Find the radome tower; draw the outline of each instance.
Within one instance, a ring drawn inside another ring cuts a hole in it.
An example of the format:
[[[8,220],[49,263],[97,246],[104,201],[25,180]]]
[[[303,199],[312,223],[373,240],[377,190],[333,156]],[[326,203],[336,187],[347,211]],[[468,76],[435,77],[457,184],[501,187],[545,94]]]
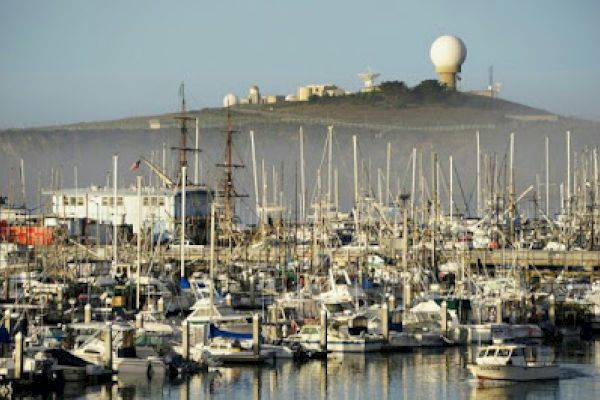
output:
[[[433,43],[430,50],[430,57],[435,69],[439,76],[439,81],[447,86],[452,90],[456,90],[456,75],[461,72],[461,67],[466,58],[467,52],[465,45],[461,39],[455,36],[449,35],[444,35],[437,38]]]

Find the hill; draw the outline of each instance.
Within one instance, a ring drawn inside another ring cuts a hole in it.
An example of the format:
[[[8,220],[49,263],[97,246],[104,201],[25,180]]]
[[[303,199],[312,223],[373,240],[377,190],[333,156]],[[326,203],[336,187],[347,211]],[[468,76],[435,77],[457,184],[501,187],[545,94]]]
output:
[[[370,181],[372,191],[377,191],[378,168],[385,172],[386,144],[392,145],[392,184],[394,191],[407,189],[409,159],[413,147],[418,149],[424,176],[428,176],[430,152],[436,150],[443,166],[447,165],[448,155],[454,155],[457,177],[461,184],[461,205],[472,201],[475,159],[474,133],[478,130],[481,134],[482,149],[504,165],[509,132],[516,132],[517,187],[522,189],[534,182],[536,174],[542,176],[544,165],[543,141],[546,135],[550,138],[552,156],[551,177],[553,184],[551,188],[552,195],[558,198],[559,184],[564,178],[565,163],[564,138],[566,129],[573,131],[573,151],[582,152],[586,147],[597,146],[600,133],[600,123],[561,117],[537,109],[499,99],[459,93],[443,99],[407,102],[374,96],[313,99],[309,102],[235,106],[231,111],[234,128],[241,133],[235,137],[236,157],[248,167],[237,172],[237,186],[252,197],[244,200],[246,210],[253,209],[252,163],[248,131],[254,130],[256,137],[258,163],[264,158],[268,172],[274,167],[282,188],[293,198],[296,165],[298,156],[298,129],[302,126],[304,130],[307,173],[310,194],[314,192],[315,173],[321,165],[327,125],[333,124],[335,136],[334,159],[339,170],[341,203],[346,206],[351,197],[352,179],[352,135],[358,135],[363,187]],[[111,168],[111,155],[119,152],[121,183],[130,184],[138,172],[130,172],[127,167],[141,156],[154,159],[160,165],[164,148],[167,168],[174,175],[177,163],[177,152],[168,150],[179,143],[179,131],[174,113],[33,129],[0,131],[0,169],[5,172],[0,184],[0,193],[16,196],[18,184],[18,166],[20,157],[25,160],[27,190],[31,205],[40,205],[39,189],[61,186],[73,186],[73,167],[78,166],[79,185],[102,184]],[[188,115],[199,119],[202,173],[201,182],[216,185],[222,172],[214,165],[222,161],[227,112],[222,107],[190,111]],[[149,120],[159,120],[161,129],[150,129]],[[143,169],[146,181],[156,180],[147,170]],[[191,129],[189,143],[193,143],[193,129]],[[367,179],[370,164],[372,179]],[[268,179],[272,188],[272,171]]]

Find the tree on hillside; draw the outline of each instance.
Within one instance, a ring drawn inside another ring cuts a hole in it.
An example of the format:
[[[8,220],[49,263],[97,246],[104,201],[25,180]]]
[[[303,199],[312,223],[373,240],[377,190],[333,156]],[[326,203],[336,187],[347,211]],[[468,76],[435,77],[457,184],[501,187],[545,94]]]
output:
[[[409,92],[408,88],[404,81],[399,81],[385,81],[380,84],[380,88],[381,92],[387,95],[392,95],[405,94]]]

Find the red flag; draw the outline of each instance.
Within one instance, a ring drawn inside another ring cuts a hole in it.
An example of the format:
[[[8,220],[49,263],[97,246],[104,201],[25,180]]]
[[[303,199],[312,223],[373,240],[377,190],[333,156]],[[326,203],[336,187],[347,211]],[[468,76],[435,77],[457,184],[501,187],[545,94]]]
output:
[[[140,167],[141,160],[138,160],[136,161],[130,165],[130,169],[131,171],[136,170]]]

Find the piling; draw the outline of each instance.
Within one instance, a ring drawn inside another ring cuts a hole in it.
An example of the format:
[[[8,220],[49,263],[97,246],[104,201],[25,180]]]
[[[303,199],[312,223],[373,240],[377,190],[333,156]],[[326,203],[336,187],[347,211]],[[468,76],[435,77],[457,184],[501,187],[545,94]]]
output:
[[[63,289],[60,285],[57,290],[57,301],[56,308],[59,313],[62,311],[63,307]]]
[[[498,298],[496,301],[496,323],[500,324],[501,323],[503,322],[503,308],[502,299]]]
[[[389,311],[390,310],[395,310],[396,308],[396,299],[394,295],[393,294],[389,296],[387,300],[388,304]]]
[[[144,325],[143,314],[139,313],[137,313],[135,319],[135,323],[136,329],[143,329]]]
[[[272,304],[268,306],[267,307],[269,318],[269,322],[273,324],[277,324],[277,319],[278,321],[277,314],[277,306],[274,304]]]
[[[21,379],[23,376],[23,336],[21,332],[18,332],[15,336],[15,342],[14,361],[15,365],[14,376],[15,379]]]
[[[4,312],[4,325],[5,327],[9,333],[10,335],[11,329],[11,310],[7,308]]]
[[[556,300],[554,295],[550,294],[548,297],[548,319],[550,323],[554,326],[556,325]]]
[[[91,303],[90,305],[89,303],[84,306],[84,322],[87,323],[91,323],[92,319],[92,310]]]
[[[320,345],[321,351],[327,351],[327,327],[328,329],[327,322],[327,311],[323,308],[320,313]]]
[[[446,300],[441,303],[440,314],[441,320],[440,320],[442,332],[447,333],[448,329],[448,319],[447,304]]]
[[[384,341],[387,344],[389,341],[389,310],[388,305],[384,302],[381,308],[381,317],[380,315],[381,321],[382,333]]]
[[[183,320],[182,323],[182,356],[184,360],[188,360],[189,358],[189,323],[187,320]]]
[[[112,332],[112,323],[108,322],[106,326],[105,332],[104,349],[103,359],[105,367],[112,370],[112,358],[113,354],[112,349],[112,339],[113,341]]]
[[[254,314],[252,319],[253,323],[253,333],[252,337],[253,345],[253,349],[254,355],[259,355],[260,353],[260,343],[261,323],[261,319],[259,314]]]
[[[412,301],[411,297],[412,295],[412,290],[411,285],[409,282],[405,282],[403,286],[403,305],[405,310],[408,310]]]
[[[164,300],[161,296],[158,301],[157,308],[159,314],[164,314]]]
[[[255,306],[256,304],[255,284],[255,281],[253,276],[252,275],[249,279],[250,293],[250,302],[251,306]]]

